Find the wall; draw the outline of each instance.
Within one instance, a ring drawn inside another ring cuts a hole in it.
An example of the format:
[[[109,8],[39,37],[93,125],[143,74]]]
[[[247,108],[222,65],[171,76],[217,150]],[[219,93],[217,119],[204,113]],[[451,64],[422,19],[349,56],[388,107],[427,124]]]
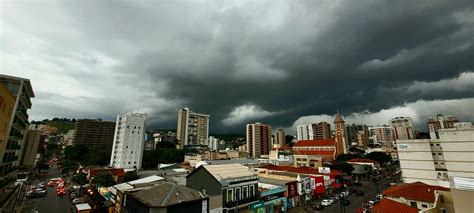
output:
[[[202,192],[203,187],[204,188],[207,195],[213,196],[217,195],[221,195],[221,184],[209,173],[203,167],[199,167],[199,168],[189,175],[187,176],[186,181],[186,186],[195,190]]]
[[[474,208],[474,204],[473,200],[474,196],[474,191],[461,190],[451,188],[451,193],[453,198],[454,208],[456,213],[471,213]]]

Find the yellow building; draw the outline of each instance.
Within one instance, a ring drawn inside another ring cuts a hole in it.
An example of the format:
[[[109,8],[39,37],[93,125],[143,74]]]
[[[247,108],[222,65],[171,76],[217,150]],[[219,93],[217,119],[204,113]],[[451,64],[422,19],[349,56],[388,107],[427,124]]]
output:
[[[4,84],[0,84],[0,156],[3,156],[5,152],[6,148],[5,144],[7,143],[8,139],[8,130],[10,129],[10,125],[12,116],[12,112],[15,104],[15,100],[14,98],[7,89]],[[4,164],[0,161],[0,172],[2,172],[3,173],[5,169],[7,169],[8,164]],[[3,176],[0,176],[0,179],[3,179]]]

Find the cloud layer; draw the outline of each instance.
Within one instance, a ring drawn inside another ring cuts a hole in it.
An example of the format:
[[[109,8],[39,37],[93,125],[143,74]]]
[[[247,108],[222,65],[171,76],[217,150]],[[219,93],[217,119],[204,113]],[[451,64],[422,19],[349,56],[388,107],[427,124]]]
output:
[[[474,120],[473,103],[474,49],[472,37],[474,33],[474,9],[471,1],[422,1],[406,4],[393,1],[247,1],[241,2],[210,0],[189,1],[85,1],[1,1],[0,68],[2,73],[30,78],[37,94],[31,114],[33,119],[56,117],[101,117],[112,120],[116,114],[138,109],[149,112],[151,128],[175,128],[178,108],[188,106],[194,111],[211,115],[211,132],[244,132],[244,123],[258,120],[279,127],[290,127],[303,116],[334,113],[338,109],[344,114],[375,112],[409,107],[419,109],[426,103],[447,103],[454,100],[465,113],[451,113],[467,120]],[[396,116],[413,116],[422,121],[429,114],[448,113],[450,109],[430,107],[412,112],[402,111]]]

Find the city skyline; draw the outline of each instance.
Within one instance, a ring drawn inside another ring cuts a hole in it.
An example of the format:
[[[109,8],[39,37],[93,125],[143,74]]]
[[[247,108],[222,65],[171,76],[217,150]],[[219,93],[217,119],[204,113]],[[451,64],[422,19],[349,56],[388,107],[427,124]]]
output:
[[[347,123],[387,124],[392,117],[406,116],[412,118],[416,129],[426,130],[426,120],[439,113],[456,116],[463,121],[474,121],[474,71],[472,36],[474,31],[473,6],[468,1],[450,2],[444,1],[403,3],[382,1],[334,2],[291,1],[250,3],[246,2],[223,3],[219,1],[173,2],[151,5],[133,2],[105,1],[89,4],[78,2],[31,2],[3,1],[1,5],[1,73],[30,79],[36,95],[32,102],[35,107],[30,110],[31,120],[39,120],[56,117],[81,118],[100,118],[113,121],[116,115],[138,109],[148,114],[151,128],[175,128],[178,109],[185,107],[211,115],[210,133],[223,133],[245,132],[245,124],[261,121],[276,129],[283,128],[287,134],[293,133],[298,125],[325,121],[331,123],[338,108]]]

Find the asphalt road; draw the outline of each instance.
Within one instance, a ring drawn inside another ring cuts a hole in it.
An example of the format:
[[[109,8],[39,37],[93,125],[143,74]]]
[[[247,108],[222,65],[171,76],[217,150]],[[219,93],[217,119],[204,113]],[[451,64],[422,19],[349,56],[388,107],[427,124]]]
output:
[[[358,187],[358,190],[362,190],[365,193],[364,196],[358,196],[354,194],[349,195],[346,199],[350,200],[350,205],[344,207],[345,213],[354,213],[356,209],[362,206],[363,203],[368,201],[374,199],[377,194],[374,182],[362,181],[363,186]],[[342,212],[341,206],[338,199],[335,203],[328,207],[327,207],[320,211],[316,211],[311,209],[309,206],[310,205],[300,206],[289,210],[290,213],[319,212],[326,213],[338,213]],[[379,183],[379,192],[381,192],[387,188],[388,188],[387,184],[395,181],[391,179],[387,179],[383,178]]]
[[[27,205],[30,207],[23,210],[22,212],[27,213],[33,213],[35,209],[39,213],[66,213],[71,212],[71,208],[72,206],[70,201],[67,196],[60,197],[56,195],[56,187],[48,187],[48,192],[47,196],[39,198],[27,199]],[[34,180],[33,183],[36,184],[40,182],[46,182],[51,178],[60,177],[58,169],[55,164],[52,168],[50,168],[47,176],[43,178],[38,180]]]

